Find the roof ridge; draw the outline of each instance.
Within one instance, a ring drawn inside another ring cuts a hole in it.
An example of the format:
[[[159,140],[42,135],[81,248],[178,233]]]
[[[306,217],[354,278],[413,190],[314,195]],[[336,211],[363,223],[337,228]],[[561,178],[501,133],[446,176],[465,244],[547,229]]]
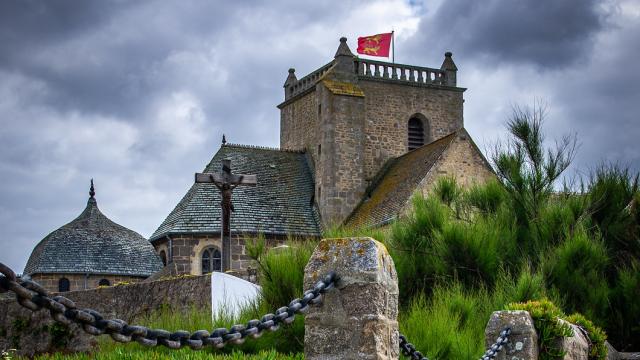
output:
[[[304,153],[307,151],[303,150],[299,150],[285,149],[273,147],[254,145],[248,145],[232,143],[227,143],[222,145],[222,147],[235,147],[239,148],[256,149],[274,151],[292,153]]]
[[[434,160],[429,167],[421,179],[428,174],[439,160],[444,152],[449,148],[461,130],[458,129],[436,140],[405,153],[399,156],[390,158],[378,171],[372,181],[367,188],[365,193],[360,201],[345,220],[344,224],[348,224],[359,217],[358,213],[378,190],[388,176],[400,166],[404,166],[405,161],[411,161],[413,155],[418,157],[422,156],[426,153],[432,153],[436,155]],[[406,201],[410,200],[411,196],[410,193],[408,197],[404,202],[402,207],[406,206]],[[384,223],[394,217],[393,216],[383,220]],[[441,146],[442,150],[438,150]]]

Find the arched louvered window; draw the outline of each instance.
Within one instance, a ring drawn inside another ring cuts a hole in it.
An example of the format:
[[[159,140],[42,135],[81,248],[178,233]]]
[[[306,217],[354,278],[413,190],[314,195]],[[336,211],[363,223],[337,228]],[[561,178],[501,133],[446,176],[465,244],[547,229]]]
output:
[[[416,117],[411,117],[408,123],[408,150],[410,151],[422,146],[425,144],[424,125],[422,120]]]
[[[110,286],[110,282],[106,279],[101,279],[98,284],[98,286]]]
[[[160,251],[159,255],[164,266],[168,265],[167,264],[167,258],[166,253],[163,249],[162,251]]]
[[[220,250],[214,247],[212,247],[204,250],[202,254],[202,274],[205,274],[213,272],[217,272],[222,271],[222,263],[221,254]]]
[[[58,284],[58,291],[61,292],[66,292],[70,291],[70,283],[69,279],[65,278],[60,278]]]

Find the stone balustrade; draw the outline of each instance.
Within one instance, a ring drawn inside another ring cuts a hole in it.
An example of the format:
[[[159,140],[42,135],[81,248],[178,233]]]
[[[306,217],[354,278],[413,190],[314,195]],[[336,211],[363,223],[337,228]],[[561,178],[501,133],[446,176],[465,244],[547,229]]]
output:
[[[417,66],[385,62],[365,59],[355,58],[354,63],[353,71],[359,78],[367,80],[368,79],[391,80],[409,83],[429,85],[455,86],[447,76],[446,70]],[[285,98],[289,99],[305,92],[314,87],[320,79],[335,63],[332,61],[304,77],[300,79],[294,80],[285,84]]]
[[[446,71],[432,68],[409,65],[377,61],[364,59],[358,59],[354,62],[358,76],[365,78],[373,78],[395,80],[403,81],[422,84],[447,85],[446,76]]]

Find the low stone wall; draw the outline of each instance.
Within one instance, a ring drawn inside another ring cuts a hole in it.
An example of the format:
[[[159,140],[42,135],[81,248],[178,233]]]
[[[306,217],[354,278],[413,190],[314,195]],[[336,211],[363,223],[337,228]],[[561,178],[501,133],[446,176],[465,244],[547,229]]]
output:
[[[64,292],[64,296],[74,301],[79,308],[90,308],[98,311],[108,318],[118,318],[130,323],[137,318],[147,315],[162,307],[167,307],[175,312],[186,311],[192,308],[198,308],[211,312],[211,275],[205,275],[141,283],[82,291]],[[73,352],[78,351],[89,351],[96,345],[96,338],[85,334],[77,325],[65,326],[54,322],[47,311],[42,310],[35,313],[23,308],[13,299],[0,299],[0,350],[13,348],[18,349],[19,355],[32,356],[39,353],[61,350]]]

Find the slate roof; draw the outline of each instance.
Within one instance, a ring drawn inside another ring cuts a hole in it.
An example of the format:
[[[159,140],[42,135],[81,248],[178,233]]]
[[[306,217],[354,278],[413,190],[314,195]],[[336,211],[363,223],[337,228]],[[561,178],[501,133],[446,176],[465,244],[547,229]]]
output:
[[[221,172],[221,160],[230,158],[232,173],[238,174],[257,174],[257,187],[239,186],[234,190],[232,199],[235,210],[231,215],[231,233],[256,233],[320,237],[319,215],[313,201],[314,191],[314,182],[311,170],[304,153],[224,143],[203,172]],[[212,184],[200,184],[194,183],[186,194],[151,237],[151,242],[171,234],[211,234],[220,232],[221,198],[219,190]]]
[[[349,227],[372,227],[386,225],[397,216],[408,201],[421,182],[431,170],[441,155],[455,139],[457,131],[440,139],[411,151],[399,157],[392,159],[381,169],[369,188],[363,200],[356,208],[345,222]]]
[[[150,242],[139,234],[113,222],[99,211],[96,200],[92,196],[88,201],[86,208],[77,218],[46,236],[34,249],[23,272],[30,275],[38,273],[58,273],[105,274],[147,277],[162,269],[163,265]]]

